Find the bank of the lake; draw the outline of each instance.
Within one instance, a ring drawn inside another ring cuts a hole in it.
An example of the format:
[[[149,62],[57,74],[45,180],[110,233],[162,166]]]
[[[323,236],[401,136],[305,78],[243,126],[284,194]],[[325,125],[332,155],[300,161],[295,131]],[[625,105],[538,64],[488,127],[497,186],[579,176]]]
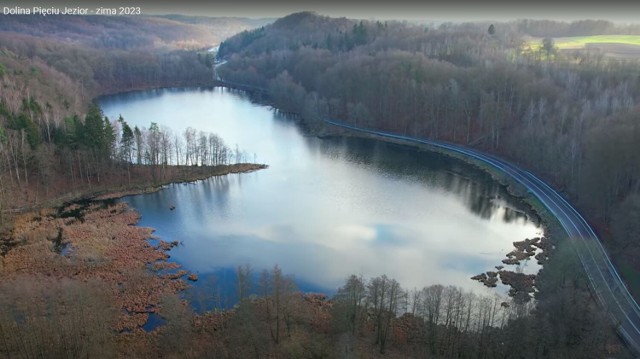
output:
[[[185,244],[171,250],[172,259],[198,274],[196,303],[203,301],[202,296],[223,297],[227,305],[233,303],[235,270],[238,265],[251,264],[255,274],[279,264],[286,273],[294,275],[302,291],[320,292],[331,295],[349,273],[361,273],[369,277],[384,272],[410,287],[441,283],[460,285],[466,289],[484,291],[471,277],[494,267],[513,249],[513,242],[538,237],[543,234],[537,215],[527,206],[484,172],[453,158],[388,142],[342,136],[319,138],[301,127],[299,121],[271,107],[256,103],[243,92],[218,88],[156,90],[101,98],[101,106],[108,117],[124,116],[131,125],[146,126],[150,117],[160,125],[181,132],[190,127],[217,133],[227,141],[257,155],[261,162],[269,163],[271,169],[246,176],[204,181],[190,186],[173,186],[160,193],[128,197],[124,200],[143,214],[141,225],[156,228],[159,237],[168,241],[177,240]],[[521,269],[534,274],[539,267],[532,260]],[[178,205],[174,213],[166,210],[172,203]]]
[[[497,168],[475,158],[436,146],[403,140],[361,132],[338,128],[326,123],[322,130],[318,130],[316,127],[307,125],[303,128],[309,129],[309,134],[323,138],[329,138],[335,136],[373,139],[385,142],[394,143],[417,149],[419,151],[423,151],[436,153],[462,161],[490,175],[492,179],[504,186],[508,193],[514,197],[518,198],[531,207],[532,212],[538,216],[540,225],[544,228],[545,237],[553,243],[567,236],[566,235],[556,217],[534,196],[521,184],[511,177],[500,171]],[[303,118],[298,117],[300,122],[304,125],[306,123]]]
[[[156,171],[159,178],[151,181],[143,181],[135,180],[131,183],[124,184],[116,187],[112,187],[106,190],[94,191],[74,201],[84,198],[95,200],[104,200],[117,199],[128,196],[155,192],[170,184],[189,183],[207,179],[212,177],[233,174],[248,173],[259,170],[268,168],[267,164],[239,163],[237,164],[211,166],[183,166],[171,165],[154,169],[149,166],[139,165],[132,165],[133,171],[140,170],[147,172],[151,172]]]
[[[334,126],[317,118],[310,120],[297,113],[282,112],[283,115],[291,118],[298,123],[303,132],[309,136],[316,136],[322,139],[330,139],[334,137],[357,138],[362,138],[402,145],[421,151],[436,153],[462,161],[489,174],[491,178],[502,185],[510,195],[521,200],[531,208],[531,212],[538,216],[539,224],[544,230],[544,258],[550,258],[552,251],[561,240],[565,240],[567,236],[559,221],[547,208],[544,204],[520,183],[508,175],[485,162],[469,156],[437,146],[398,139],[387,136],[382,136],[360,131],[356,131]],[[270,106],[279,111],[276,103],[268,100],[268,91],[264,89],[254,88],[250,86],[244,87],[238,84],[228,84],[220,80],[217,85],[236,91],[247,92],[251,94],[251,100],[260,104]],[[527,285],[533,292],[538,273],[528,277],[535,279]],[[498,271],[511,275],[516,275],[515,271],[508,269]],[[508,280],[502,282],[512,288],[521,287],[520,285],[507,284]],[[520,242],[513,242],[516,253]],[[476,279],[485,274],[484,272],[472,278]],[[547,259],[538,262],[542,265]],[[487,285],[487,287],[493,287],[496,285]],[[503,266],[498,264],[497,269]]]
[[[313,114],[314,119],[305,118],[301,114],[284,112],[283,114],[295,120],[300,126],[306,135],[320,138],[341,137],[366,138],[390,143],[394,143],[414,148],[420,151],[427,151],[437,153],[460,160],[488,173],[493,179],[504,186],[511,195],[521,199],[530,206],[539,217],[548,239],[553,242],[563,237],[563,230],[556,217],[534,196],[519,183],[509,176],[484,162],[462,154],[435,146],[397,139],[341,128],[322,121],[318,114]],[[280,111],[277,104],[269,100],[267,89],[255,88],[251,86],[245,86],[241,84],[230,83],[220,80],[215,85],[235,91],[251,93],[251,100],[260,104],[270,106]]]
[[[246,173],[266,168],[266,165],[244,163],[209,167],[203,166],[171,166],[164,172],[164,176],[153,181],[144,181],[136,172],[150,170],[141,166],[132,166],[133,179],[129,184],[82,194],[70,202],[58,207],[44,207],[15,215],[13,227],[7,238],[3,238],[0,260],[0,276],[5,284],[25,283],[44,290],[55,283],[67,284],[73,289],[89,282],[100,288],[101,293],[92,293],[102,297],[101,306],[110,308],[100,320],[104,320],[107,326],[121,333],[140,335],[150,315],[162,314],[162,299],[187,288],[186,280],[197,278],[177,264],[167,261],[170,256],[167,252],[178,244],[160,240],[148,241],[154,238],[152,228],[137,226],[141,215],[122,202],[116,204],[115,199],[128,195],[154,192],[171,183],[192,182],[212,177]],[[34,302],[33,307],[25,306],[30,315],[39,308],[40,303]],[[5,293],[10,297],[13,293],[12,288]]]
[[[427,151],[437,153],[457,159],[488,173],[493,179],[505,187],[512,196],[519,198],[529,205],[539,218],[547,239],[554,245],[566,235],[556,217],[534,196],[523,186],[511,177],[485,162],[476,159],[456,152],[439,147],[415,142],[396,139],[386,136],[381,136],[368,133],[350,130],[332,125],[321,120],[317,113],[313,120],[304,117],[297,113],[284,113],[300,124],[301,128],[308,136],[316,136],[320,138],[328,138],[338,136],[342,137],[365,138],[412,147],[420,151]],[[278,108],[276,103],[268,100],[268,93],[267,89],[254,88],[237,84],[228,83],[224,81],[217,81],[216,85],[236,91],[252,93],[251,99],[258,103]]]
[[[162,165],[158,166],[131,164],[124,164],[113,167],[107,176],[103,177],[101,181],[97,182],[92,181],[77,185],[68,184],[60,189],[50,191],[49,195],[33,201],[27,204],[21,203],[14,208],[2,210],[0,230],[0,253],[4,252],[1,245],[7,245],[16,215],[42,209],[58,207],[77,202],[98,199],[114,199],[129,195],[154,192],[169,184],[174,183],[192,182],[215,176],[237,173],[245,173],[267,168],[265,164],[240,163],[235,164],[212,166],[190,166]]]

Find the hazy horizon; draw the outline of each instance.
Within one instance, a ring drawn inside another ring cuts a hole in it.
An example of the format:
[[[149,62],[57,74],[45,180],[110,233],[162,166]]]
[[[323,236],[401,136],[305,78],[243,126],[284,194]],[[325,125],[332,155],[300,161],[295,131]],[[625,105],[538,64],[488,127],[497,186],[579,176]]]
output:
[[[5,1],[1,7],[31,7],[35,6],[48,7],[101,7],[140,6],[144,15],[157,15],[176,14],[221,17],[274,18],[301,11],[313,11],[327,16],[366,19],[422,21],[447,21],[456,22],[479,21],[506,21],[520,19],[543,19],[569,21],[584,19],[600,19],[623,23],[639,23],[640,5],[617,0],[605,3],[575,4],[563,2],[552,2],[547,0],[533,3],[517,3],[500,0],[476,1],[425,1],[417,3],[413,1],[403,0],[388,2],[348,2],[311,0],[305,1],[279,0],[275,2],[271,1],[267,4],[263,1],[245,0],[207,2],[187,0],[181,2],[141,0],[134,3],[115,0],[87,1],[80,5],[76,2],[62,1],[55,4],[43,1]]]

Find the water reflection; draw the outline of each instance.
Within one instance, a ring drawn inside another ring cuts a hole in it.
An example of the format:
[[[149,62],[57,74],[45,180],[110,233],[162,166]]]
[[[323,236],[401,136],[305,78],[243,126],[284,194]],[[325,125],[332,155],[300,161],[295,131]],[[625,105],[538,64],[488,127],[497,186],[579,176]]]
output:
[[[331,138],[323,141],[320,147],[323,154],[330,157],[373,168],[374,170],[387,176],[401,176],[415,180],[421,180],[428,184],[449,193],[453,193],[475,214],[488,220],[499,215],[506,222],[522,220],[531,220],[539,223],[539,218],[532,208],[517,198],[510,196],[504,187],[493,180],[488,173],[449,157],[429,152],[416,151],[412,147],[364,139]]]
[[[484,287],[468,278],[498,265],[514,242],[539,235],[541,231],[530,208],[511,196],[485,173],[451,158],[398,145],[363,139],[305,137],[293,121],[274,114],[270,108],[253,104],[238,94],[218,89],[208,90],[155,91],[151,94],[137,93],[102,99],[103,110],[110,117],[120,114],[132,125],[145,126],[151,119],[180,133],[188,126],[217,133],[229,143],[256,154],[259,160],[269,164],[269,169],[252,173],[213,178],[195,183],[171,185],[164,191],[125,199],[143,215],[141,225],[154,227],[161,239],[182,241],[183,245],[172,249],[171,257],[201,277],[190,294],[194,297],[220,292],[219,297],[232,302],[234,290],[230,283],[236,279],[232,269],[247,262],[258,272],[279,263],[285,273],[294,274],[298,284],[308,290],[332,293],[351,272],[369,277],[387,273],[408,288],[437,284],[451,284],[482,292]],[[536,271],[536,266],[529,266],[525,271]]]

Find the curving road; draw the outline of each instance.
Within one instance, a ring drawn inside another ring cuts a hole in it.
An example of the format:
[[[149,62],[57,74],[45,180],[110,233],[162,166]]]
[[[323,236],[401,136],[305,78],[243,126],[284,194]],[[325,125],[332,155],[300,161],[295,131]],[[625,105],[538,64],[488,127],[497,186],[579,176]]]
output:
[[[597,236],[585,219],[558,193],[543,181],[531,173],[497,157],[464,147],[444,142],[399,135],[383,131],[361,128],[338,121],[332,120],[324,120],[329,124],[356,131],[415,143],[425,144],[462,154],[489,164],[510,176],[523,185],[556,217],[570,238],[574,242],[574,246],[591,284],[592,291],[598,302],[607,312],[621,336],[636,354],[640,354],[640,308],[629,292],[621,278],[611,262],[605,250]]]

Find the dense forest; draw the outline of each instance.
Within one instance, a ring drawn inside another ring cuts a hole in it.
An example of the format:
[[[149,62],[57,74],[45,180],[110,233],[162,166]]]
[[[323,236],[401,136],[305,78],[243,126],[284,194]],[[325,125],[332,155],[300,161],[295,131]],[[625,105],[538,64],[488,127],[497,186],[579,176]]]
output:
[[[82,86],[79,92],[86,106],[97,95],[143,88],[166,86],[205,85],[210,77],[211,54],[205,50],[217,44],[231,31],[240,31],[261,23],[257,20],[229,19],[219,19],[211,18],[207,21],[186,17],[162,17],[72,16],[0,16],[0,45],[6,56],[14,56],[26,61],[33,61],[35,66],[47,66],[64,74]]]
[[[637,155],[640,141],[640,74],[636,59],[612,59],[590,51],[564,53],[555,48],[553,38],[545,38],[542,45],[533,51],[524,39],[534,36],[561,36],[609,33],[639,34],[638,26],[619,26],[609,22],[588,20],[569,23],[527,20],[490,24],[445,24],[432,28],[398,22],[360,21],[319,16],[313,13],[296,13],[278,20],[271,25],[239,34],[221,44],[219,56],[228,62],[218,68],[218,74],[226,81],[266,88],[270,99],[279,109],[299,114],[310,126],[324,132],[321,119],[332,118],[360,126],[458,143],[495,153],[529,168],[563,191],[588,217],[597,228],[638,294],[637,282],[640,223],[640,159]]]

